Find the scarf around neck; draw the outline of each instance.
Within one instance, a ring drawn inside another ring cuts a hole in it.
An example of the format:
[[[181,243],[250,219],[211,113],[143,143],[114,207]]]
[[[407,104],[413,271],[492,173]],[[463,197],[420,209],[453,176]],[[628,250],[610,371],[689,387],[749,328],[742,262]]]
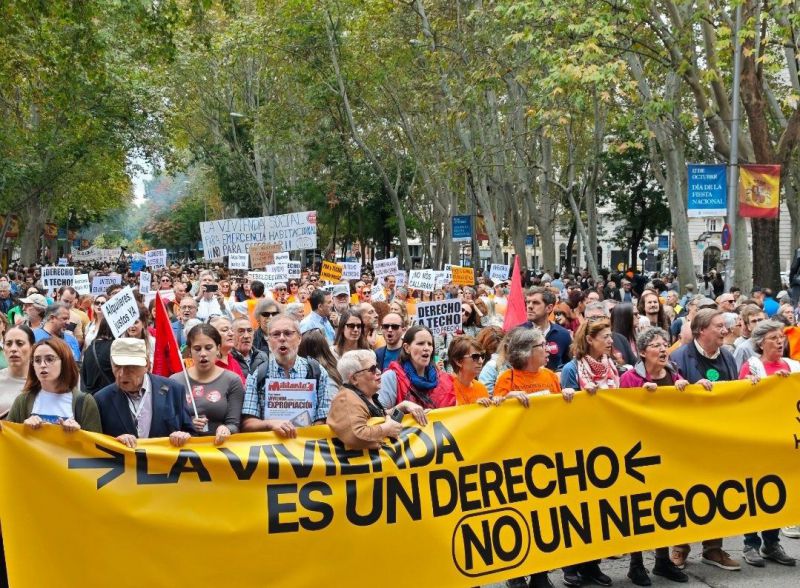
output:
[[[582,359],[578,361],[578,378],[579,384],[582,389],[588,384],[595,383],[601,388],[619,388],[619,377],[618,372],[613,362],[609,356],[605,354],[599,361],[586,354]]]
[[[410,360],[403,363],[403,368],[410,381],[412,387],[418,390],[425,391],[430,391],[437,387],[438,383],[438,374],[436,368],[431,364],[428,365],[423,376],[418,375]]]

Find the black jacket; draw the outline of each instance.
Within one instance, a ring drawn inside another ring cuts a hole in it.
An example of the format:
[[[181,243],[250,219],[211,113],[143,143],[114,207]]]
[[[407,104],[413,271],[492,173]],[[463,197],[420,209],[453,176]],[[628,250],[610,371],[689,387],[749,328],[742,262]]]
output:
[[[84,354],[80,372],[80,389],[93,395],[102,389],[115,381],[111,365],[110,351],[113,340],[107,339],[95,339],[86,350]]]

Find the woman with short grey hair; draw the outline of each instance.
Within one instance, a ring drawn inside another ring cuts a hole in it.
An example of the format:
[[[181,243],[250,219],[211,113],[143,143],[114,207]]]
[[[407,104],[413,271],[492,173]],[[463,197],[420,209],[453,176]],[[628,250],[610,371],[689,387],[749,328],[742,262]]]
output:
[[[258,326],[254,334],[253,347],[258,350],[270,354],[268,343],[268,336],[269,322],[281,313],[282,309],[281,305],[272,299],[264,299],[256,304],[254,311],[254,318]],[[291,320],[296,321],[296,317],[290,316]]]
[[[381,384],[381,370],[377,363],[375,353],[371,350],[360,349],[345,352],[337,362],[337,369],[344,383],[332,401],[326,422],[348,449],[378,449],[385,438],[396,438],[402,429],[401,421],[404,414],[410,414],[423,426],[427,424],[426,411],[416,404],[409,401],[404,401],[388,411],[380,403],[378,394]],[[381,423],[369,424],[370,419],[384,419]]]

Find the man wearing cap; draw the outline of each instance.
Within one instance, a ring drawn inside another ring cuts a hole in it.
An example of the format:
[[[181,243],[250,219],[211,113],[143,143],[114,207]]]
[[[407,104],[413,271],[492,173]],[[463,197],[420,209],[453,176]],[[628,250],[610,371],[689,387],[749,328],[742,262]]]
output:
[[[114,340],[111,346],[111,363],[115,381],[98,392],[94,397],[99,409],[103,433],[116,438],[121,443],[130,448],[136,448],[138,438],[169,437],[171,444],[176,447],[182,447],[190,437],[193,430],[191,419],[186,407],[186,391],[185,386],[160,376],[149,374],[150,364],[144,340],[124,337]]]
[[[39,328],[43,323],[44,313],[48,305],[46,298],[40,294],[36,293],[20,299],[25,318],[23,322],[33,330]]]
[[[75,361],[80,363],[81,357],[81,353],[80,346],[77,339],[66,328],[70,318],[69,307],[65,304],[60,302],[56,302],[47,307],[45,311],[41,327],[34,330],[35,339],[37,343],[52,337],[56,337],[64,340],[69,346],[72,351]]]
[[[312,311],[300,324],[300,333],[302,334],[313,329],[318,328],[324,333],[329,344],[333,345],[335,332],[329,318],[331,312],[332,298],[330,294],[320,289],[315,289],[309,298]]]

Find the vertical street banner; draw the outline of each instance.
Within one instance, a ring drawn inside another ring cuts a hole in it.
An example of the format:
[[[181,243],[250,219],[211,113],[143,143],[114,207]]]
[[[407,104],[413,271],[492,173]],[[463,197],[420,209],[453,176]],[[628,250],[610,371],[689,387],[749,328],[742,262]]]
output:
[[[3,421],[0,431],[0,468],[13,474],[0,476],[0,508],[10,585],[16,588],[79,586],[83,588],[135,588],[170,585],[168,578],[180,578],[180,585],[250,588],[269,586],[312,586],[331,578],[345,578],[347,587],[376,586],[376,566],[365,564],[365,553],[378,544],[383,553],[405,553],[413,540],[413,572],[425,586],[477,586],[609,556],[796,524],[800,519],[800,407],[800,375],[767,378],[754,387],[749,381],[717,383],[711,393],[696,385],[678,393],[674,388],[603,390],[592,396],[580,391],[569,405],[558,395],[532,396],[527,410],[516,401],[489,408],[471,405],[431,411],[423,428],[406,415],[401,433],[374,451],[348,450],[327,426],[301,427],[293,440],[266,433],[235,435],[217,448],[212,437],[194,437],[182,448],[171,447],[167,439],[140,439],[135,451],[106,436],[47,425],[36,431]],[[308,390],[276,382],[271,409],[285,416],[308,409]],[[409,586],[409,573],[383,573],[378,584],[389,588]],[[76,530],[91,543],[91,549],[75,554]],[[185,556],[176,556],[176,546],[184,546]]]
[[[452,217],[452,242],[471,242],[473,233],[472,220],[472,216],[468,215],[457,215]]]
[[[719,217],[727,215],[727,169],[726,165],[687,164],[687,187],[688,191],[687,208],[687,216],[691,218],[712,217]]]
[[[778,217],[780,201],[780,187],[781,165],[761,165],[741,164],[740,168],[738,189],[739,193],[739,215],[743,218],[756,218],[773,219]]]

